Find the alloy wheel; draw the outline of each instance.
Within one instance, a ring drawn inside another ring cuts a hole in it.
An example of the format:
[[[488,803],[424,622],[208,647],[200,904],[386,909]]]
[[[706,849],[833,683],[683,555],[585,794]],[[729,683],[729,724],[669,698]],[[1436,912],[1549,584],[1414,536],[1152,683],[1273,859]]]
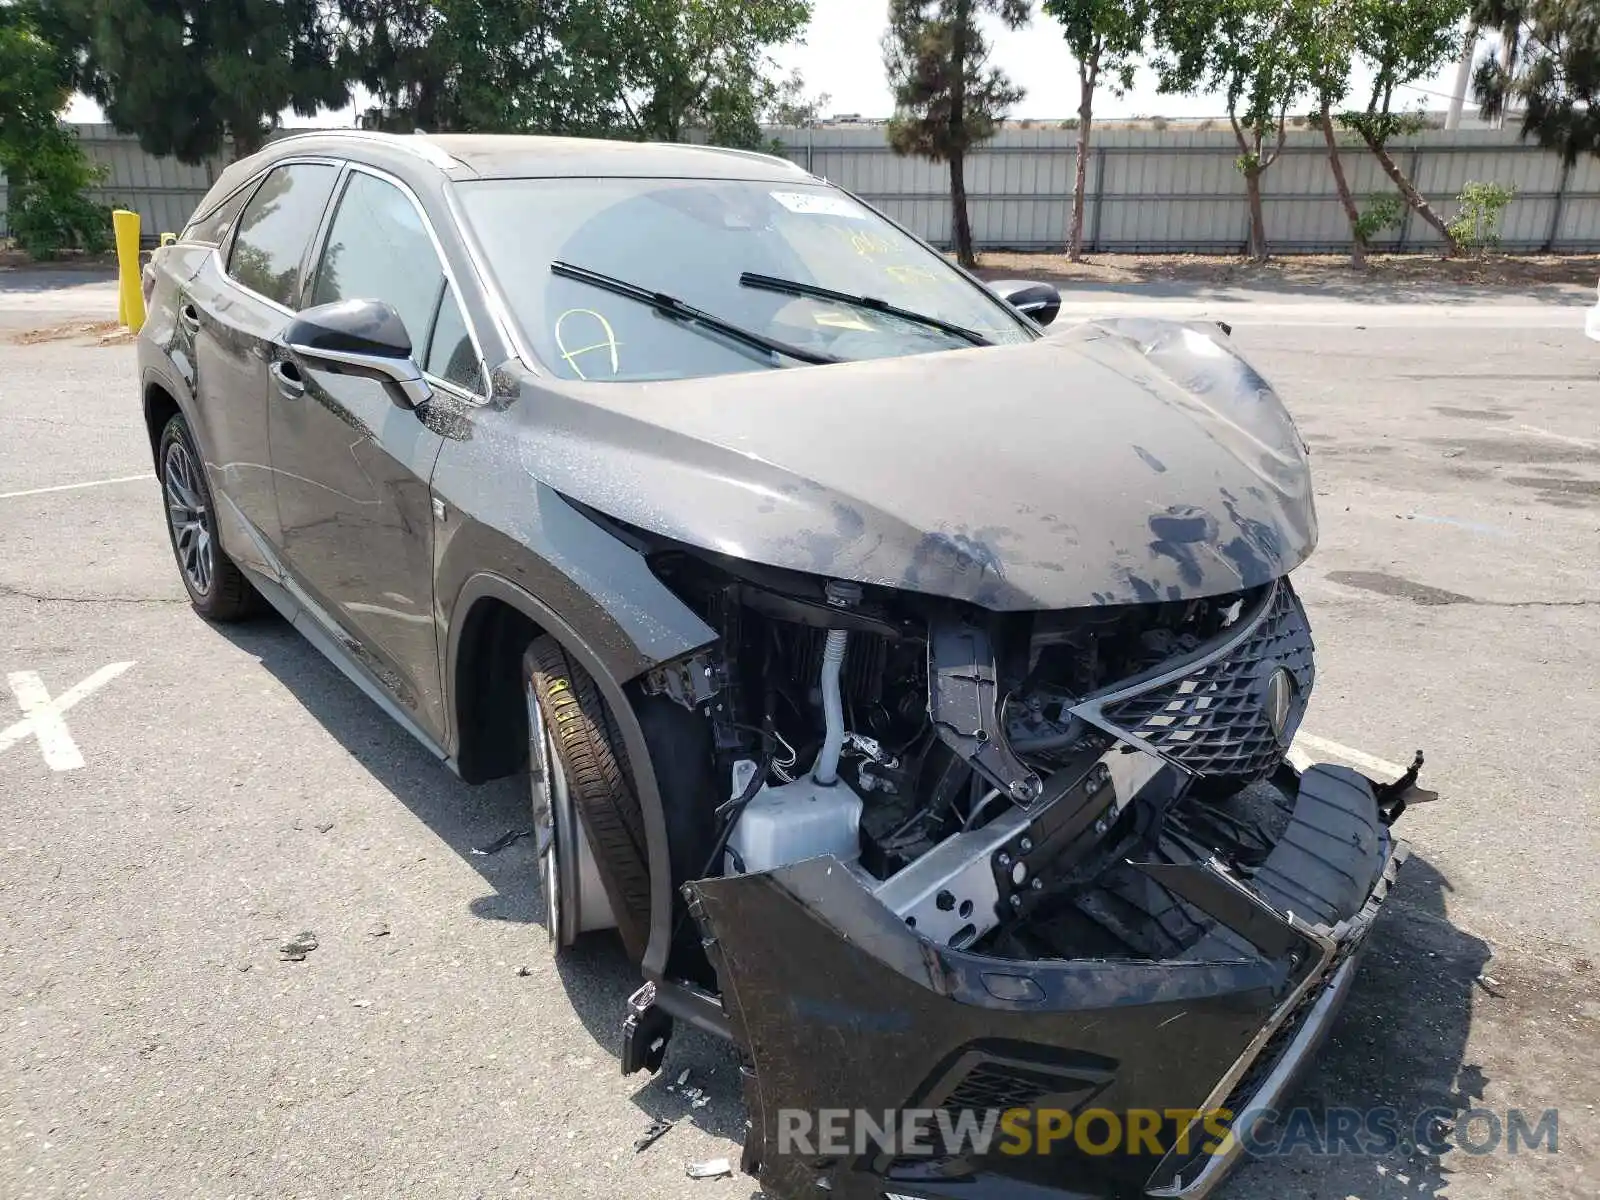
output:
[[[199,484],[198,470],[191,455],[182,441],[174,440],[167,446],[163,466],[163,480],[172,539],[179,565],[191,590],[201,597],[210,593],[215,573],[215,566],[211,517]]]

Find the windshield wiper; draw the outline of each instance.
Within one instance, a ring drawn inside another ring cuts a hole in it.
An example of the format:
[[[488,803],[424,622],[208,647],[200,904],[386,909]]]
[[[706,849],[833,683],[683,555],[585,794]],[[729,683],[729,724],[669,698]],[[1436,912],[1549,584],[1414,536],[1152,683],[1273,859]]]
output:
[[[741,286],[810,298],[821,299],[876,311],[904,320],[936,329],[966,341],[975,346],[989,346],[995,344],[978,332],[929,315],[902,308],[877,298],[846,293],[806,283],[749,272],[740,275]]]
[[[845,361],[834,356],[806,349],[773,339],[700,310],[671,295],[652,291],[618,278],[558,260],[551,262],[551,273],[580,281],[648,306],[667,317],[710,330],[751,347],[812,364],[831,364]]]

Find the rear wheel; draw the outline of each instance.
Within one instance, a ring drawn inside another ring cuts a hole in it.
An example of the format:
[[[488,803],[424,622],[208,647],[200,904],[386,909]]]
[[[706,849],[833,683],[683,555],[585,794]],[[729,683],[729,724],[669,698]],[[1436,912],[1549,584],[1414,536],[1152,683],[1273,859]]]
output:
[[[224,623],[239,620],[256,612],[257,594],[222,548],[218,538],[214,504],[190,430],[182,414],[174,414],[165,425],[158,447],[158,468],[168,519],[169,536],[182,581],[196,611],[208,620]]]
[[[649,935],[651,903],[647,845],[640,808],[619,733],[593,679],[569,658],[556,640],[541,636],[528,647],[523,660],[524,689],[528,708],[532,799],[540,849],[540,873],[546,901],[547,931],[556,949],[566,949],[582,932],[615,924],[633,962],[641,962]]]

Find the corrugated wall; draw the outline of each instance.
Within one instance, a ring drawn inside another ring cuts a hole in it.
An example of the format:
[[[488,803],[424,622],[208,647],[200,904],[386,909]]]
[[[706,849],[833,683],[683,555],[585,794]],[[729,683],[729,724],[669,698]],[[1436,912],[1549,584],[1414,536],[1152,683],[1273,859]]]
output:
[[[1096,130],[1087,166],[1086,242],[1091,250],[1106,252],[1239,252],[1245,245],[1248,217],[1242,178],[1233,165],[1238,151],[1230,131],[1195,132],[1132,130],[1109,126]],[[1584,158],[1569,170],[1552,154],[1518,140],[1511,129],[1425,133],[1394,145],[1393,155],[1446,221],[1455,214],[1457,194],[1468,179],[1513,184],[1519,189],[1502,222],[1503,245],[1513,251],[1600,252],[1600,158]],[[1065,241],[1075,163],[1075,132],[1051,129],[1007,129],[967,160],[965,176],[974,235],[982,248],[1059,249]],[[772,131],[792,160],[860,195],[935,244],[949,244],[949,167],[894,155],[878,127]],[[1345,250],[1349,233],[1333,187],[1321,135],[1298,130],[1264,178],[1265,214],[1272,250],[1283,253]],[[193,167],[143,154],[136,141],[100,124],[75,127],[90,157],[110,168],[99,199],[141,212],[147,237],[182,227],[223,163]],[[1372,154],[1352,144],[1340,156],[1357,197],[1395,191]],[[1417,250],[1437,246],[1439,237],[1423,220],[1409,213],[1402,225],[1375,240],[1379,250]]]
[[[91,193],[98,202],[139,212],[147,241],[153,241],[161,231],[180,231],[195,208],[227,161],[220,158],[199,166],[189,166],[173,158],[157,157],[144,153],[136,139],[119,134],[110,125],[86,124],[71,126],[90,160],[108,169],[104,182]],[[4,212],[5,182],[0,175],[0,214]],[[0,230],[6,226],[0,215]]]
[[[1233,164],[1239,150],[1230,131],[1146,131],[1106,127],[1096,130],[1087,165],[1086,241],[1092,250],[1107,252],[1238,252],[1247,242],[1248,213],[1243,180]],[[1514,184],[1519,192],[1502,219],[1502,238],[1508,251],[1600,252],[1600,160],[1589,158],[1564,171],[1556,155],[1518,141],[1514,130],[1431,131],[1395,144],[1391,153],[1446,221],[1455,215],[1460,187],[1469,180]],[[974,237],[982,248],[1056,249],[1065,243],[1075,162],[1075,131],[1007,129],[967,160],[965,178]],[[775,131],[790,159],[851,190],[938,245],[949,244],[948,166],[895,156],[878,127]],[[1274,252],[1342,251],[1348,247],[1348,227],[1333,186],[1322,135],[1296,131],[1264,178],[1265,220]],[[1349,144],[1340,155],[1356,197],[1396,192],[1376,159],[1359,144]],[[1411,250],[1438,246],[1440,236],[1413,214],[1374,241],[1378,250]]]

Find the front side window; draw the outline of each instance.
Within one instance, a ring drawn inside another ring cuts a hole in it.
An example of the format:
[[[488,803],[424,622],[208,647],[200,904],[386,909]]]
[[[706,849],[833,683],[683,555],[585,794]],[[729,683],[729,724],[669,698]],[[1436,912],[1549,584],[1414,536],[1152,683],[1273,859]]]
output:
[[[340,199],[313,282],[308,304],[318,305],[346,299],[382,300],[395,308],[409,333],[415,358],[423,360],[433,319],[444,284],[444,271],[420,215],[410,198],[393,184],[361,171],[353,171]]]
[[[772,355],[670,319],[635,301],[551,272],[552,261],[561,261],[669,295],[716,317],[794,347],[841,359],[886,357],[965,347],[970,343],[943,331],[859,305],[782,294],[741,284],[742,273],[765,275],[874,299],[969,330],[994,343],[1017,343],[1037,336],[1004,303],[956,271],[951,264],[837,189],[813,183],[644,178],[476,180],[458,185],[462,205],[511,308],[537,356],[556,376],[603,381],[681,378],[759,369],[774,363]]]
[[[434,325],[424,369],[433,376],[479,394],[485,393],[477,354],[454,291],[446,285]]]
[[[337,177],[337,168],[329,164],[297,163],[274,168],[251,197],[240,217],[228,265],[228,274],[249,289],[292,310],[299,296],[301,263],[323,213]]]

